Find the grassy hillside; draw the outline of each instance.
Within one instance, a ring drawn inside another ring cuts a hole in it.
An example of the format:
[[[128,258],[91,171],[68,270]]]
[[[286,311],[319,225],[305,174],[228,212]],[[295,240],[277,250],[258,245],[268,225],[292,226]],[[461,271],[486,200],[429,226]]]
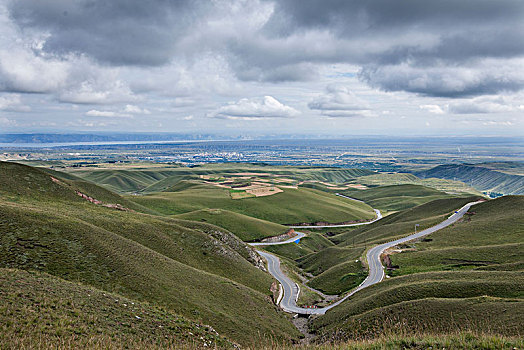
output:
[[[402,323],[402,330],[405,334],[457,332],[457,330],[501,334],[516,336],[522,333],[524,302],[523,298],[524,274],[520,272],[504,272],[466,271],[417,274],[390,279],[360,291],[339,306],[313,321],[312,327],[325,339],[337,340],[371,338],[388,333],[388,328]]]
[[[522,211],[524,196],[508,196],[475,205],[458,223],[438,231],[414,244],[404,244],[398,247],[403,252],[390,255],[393,267],[399,267],[391,273],[394,277],[360,291],[348,300],[312,322],[313,329],[325,340],[367,339],[387,335],[391,328],[401,326],[406,335],[451,333],[461,331],[520,336],[524,330],[524,275],[522,253],[524,218]],[[366,234],[371,239],[388,236],[392,227],[398,232],[407,223],[417,222],[425,216],[436,218],[443,212],[462,205],[463,199],[446,199],[431,202],[387,217],[373,225],[377,226],[354,230],[358,241],[358,235]],[[333,267],[317,277],[330,271]]]
[[[364,201],[372,207],[390,211],[404,210],[413,207],[438,199],[449,198],[453,196],[435,189],[419,185],[407,184],[395,185],[375,187],[365,190],[346,190],[339,193]]]
[[[459,194],[479,195],[481,193],[474,188],[463,182],[452,179],[446,179],[422,177],[418,177],[412,174],[402,173],[377,173],[356,178],[354,181],[357,183],[369,186],[386,186],[408,184],[424,186],[448,193]]]
[[[503,162],[491,162],[477,163],[473,165],[477,166],[482,167],[501,172],[514,175],[519,175],[524,176],[524,162],[520,161],[507,161]]]
[[[354,256],[354,258],[345,262],[341,263],[330,268],[311,279],[307,284],[311,287],[321,291],[326,294],[335,295],[342,294],[358,286],[367,276],[367,272],[362,265],[362,263],[358,260],[358,256]]]
[[[414,232],[414,228],[415,224],[419,224],[418,230],[421,230],[432,226],[444,220],[455,210],[460,208],[467,203],[477,200],[480,197],[468,197],[466,198],[459,198],[441,199],[429,202],[413,208],[389,215],[374,223],[344,232],[330,238],[334,242],[342,246],[348,246],[362,243],[367,245],[386,241],[402,237]]]
[[[208,208],[218,208],[281,224],[306,223],[326,221],[327,222],[339,222],[370,219],[374,218],[374,213],[369,205],[338,197],[332,194],[310,189],[290,189],[286,188],[284,192],[269,196],[236,200],[231,199],[229,190],[209,185],[201,185],[197,187],[192,187],[176,192],[166,192],[128,198],[139,204],[167,215],[175,215]]]
[[[233,348],[233,344],[218,335],[211,327],[190,321],[168,310],[80,284],[70,282],[42,273],[10,269],[0,269],[0,344],[6,348],[52,348],[67,345],[68,348],[94,347],[113,348],[121,347],[140,348],[185,346],[198,348],[205,347]]]
[[[363,251],[363,248],[355,248],[337,247],[333,246],[322,250],[317,253],[313,254],[297,259],[299,267],[305,271],[314,275],[317,275],[329,269],[334,266],[349,260],[353,260],[361,255]]]
[[[427,178],[457,179],[464,182],[482,191],[509,194],[524,195],[524,176],[508,174],[486,168],[486,167],[467,164],[453,165],[441,165],[425,171],[415,173],[418,177]]]
[[[463,220],[452,226],[434,233],[426,240],[411,246],[416,250],[411,249],[398,254],[391,255],[392,263],[401,267],[394,271],[395,275],[411,273],[420,271],[468,269],[485,267],[502,268],[508,264],[509,269],[514,264],[524,262],[522,255],[524,247],[524,210],[524,196],[506,196],[473,206]]]
[[[211,327],[188,320],[166,309],[80,284],[70,282],[42,273],[0,268],[0,342],[4,348],[43,348],[47,349],[82,348],[111,349],[131,348],[136,349],[170,349],[231,348],[233,344],[218,335]],[[450,335],[422,335],[410,336],[395,328],[395,333],[368,341],[351,341],[335,345],[326,344],[303,346],[290,346],[274,341],[269,345],[254,345],[249,348],[268,349],[384,349],[409,347],[417,349],[438,348],[454,349],[475,348],[519,348],[524,345],[522,340],[493,336],[481,336],[470,333],[460,333],[454,332]]]
[[[271,335],[281,339],[297,337],[297,332],[269,300],[271,277],[255,267],[256,255],[235,236],[214,226],[114,209],[93,204],[76,195],[72,184],[58,183],[50,178],[49,174],[37,169],[15,164],[0,163],[0,232],[0,267],[42,271],[72,281],[76,281],[104,290],[166,308],[188,318],[210,324],[221,333],[241,343],[246,343],[255,337]]]
[[[347,169],[323,167],[300,167],[259,165],[239,163],[209,164],[191,167],[185,167],[145,163],[139,164],[112,165],[104,164],[93,165],[88,168],[78,167],[71,167],[66,170],[84,179],[95,183],[118,193],[133,193],[137,192],[146,193],[162,192],[177,184],[179,181],[195,179],[201,175],[247,173],[262,174],[268,174],[291,177],[297,181],[325,181],[337,183],[342,183],[360,176],[369,175],[375,173],[365,169]]]
[[[148,187],[177,174],[177,169],[164,169],[160,168],[148,169],[111,169],[89,170],[75,170],[73,174],[111,190],[120,193],[131,193],[141,191]]]
[[[221,209],[203,209],[191,212],[174,216],[176,218],[188,220],[204,222],[219,226],[233,233],[244,241],[250,241],[259,240],[266,237],[275,236],[286,232],[289,229],[285,226],[266,221],[230,211]]]

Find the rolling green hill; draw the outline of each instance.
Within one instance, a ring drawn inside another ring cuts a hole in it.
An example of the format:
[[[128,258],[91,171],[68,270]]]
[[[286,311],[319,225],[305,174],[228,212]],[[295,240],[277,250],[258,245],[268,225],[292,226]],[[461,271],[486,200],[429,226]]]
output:
[[[524,161],[506,161],[504,162],[491,162],[477,163],[473,165],[477,166],[482,167],[501,172],[514,175],[519,175],[524,176]]]
[[[192,320],[201,321],[214,327],[221,334],[242,344],[270,336],[283,340],[297,337],[297,331],[270,301],[272,277],[257,268],[257,256],[234,235],[215,226],[96,205],[75,194],[75,182],[53,181],[48,173],[38,169],[12,163],[0,163],[0,267],[42,271],[70,281],[80,282],[92,287],[164,308]]]
[[[524,275],[522,254],[524,233],[523,196],[507,196],[473,206],[462,220],[413,244],[402,244],[398,248],[403,252],[390,254],[393,270],[390,274],[394,277],[360,291],[343,303],[312,322],[312,327],[324,339],[339,341],[350,339],[367,339],[391,334],[391,328],[401,324],[404,335],[453,333],[459,331],[516,336],[522,334],[524,322]],[[366,234],[370,240],[389,235],[392,227],[400,231],[403,224],[416,222],[425,216],[436,217],[446,209],[462,205],[463,199],[444,199],[431,202],[387,217],[376,223],[374,227],[354,230],[356,235]],[[337,279],[327,279],[328,285]],[[317,278],[330,271],[332,267]]]
[[[369,205],[395,212],[370,225],[333,231],[331,238],[321,231],[310,232],[298,243],[264,248],[283,257],[283,265],[295,274],[300,268],[309,280],[308,285],[327,294],[341,294],[359,284],[367,276],[361,259],[369,246],[412,233],[415,223],[423,229],[441,221],[461,206],[480,197],[461,198],[415,183],[348,191],[344,194],[366,201],[360,203],[311,188],[285,188],[283,192],[271,196],[233,200],[228,189],[203,182],[199,175],[244,172],[277,173],[294,179],[344,183],[360,176],[378,181],[382,174],[362,173],[353,169],[273,167],[244,164],[218,164],[191,168],[171,167],[120,169],[83,169],[66,174],[0,161],[0,343],[21,347],[49,347],[64,338],[76,347],[98,344],[102,347],[165,348],[185,346],[201,348],[204,341],[210,346],[230,347],[228,339],[253,348],[285,348],[301,336],[288,317],[271,302],[273,279],[260,269],[262,261],[244,242],[283,233],[289,223],[358,221],[375,217]],[[458,344],[512,344],[520,344],[515,339],[505,340],[500,336],[519,337],[524,333],[524,278],[522,254],[524,217],[522,217],[523,196],[507,196],[474,206],[462,220],[419,241],[397,247],[399,252],[389,252],[394,269],[386,280],[361,291],[310,324],[319,341],[334,341],[344,348],[415,347],[424,344],[445,344],[455,338]],[[320,299],[309,290],[303,292],[302,303],[313,303]],[[140,195],[121,195],[107,189],[113,188],[121,193],[140,192]],[[103,182],[105,189],[89,181]],[[409,178],[411,174],[392,174]]]
[[[139,192],[164,180],[167,178],[174,176],[178,173],[176,170],[158,168],[150,169],[132,169],[126,169],[76,170],[72,173],[75,175],[109,189],[118,193],[130,193]]]
[[[523,195],[524,193],[524,176],[507,174],[505,173],[489,169],[483,166],[479,166],[468,164],[462,164],[458,165],[452,164],[441,165],[431,169],[416,173],[414,174],[422,178],[429,178],[456,179],[464,182],[484,192],[493,192],[497,193]]]
[[[364,249],[362,248],[352,248],[332,246],[321,250],[317,253],[313,254],[297,259],[298,265],[301,268],[305,271],[314,275],[317,275],[329,269],[334,266],[349,260],[353,260],[361,255]]]
[[[469,269],[481,267],[489,267],[502,269],[506,266],[513,269],[514,264],[524,263],[522,255],[524,248],[524,210],[524,196],[506,196],[476,205],[466,214],[462,220],[451,227],[433,233],[428,240],[411,245],[412,248],[401,253],[391,255],[393,265],[398,265],[400,269],[393,271],[394,275],[405,274],[422,271]]]
[[[359,177],[354,180],[354,182],[372,187],[377,186],[386,186],[407,184],[424,186],[440,191],[457,195],[480,195],[481,193],[474,188],[463,182],[452,179],[428,178],[420,177],[420,178],[412,174],[404,173],[378,173]]]
[[[524,321],[524,302],[523,298],[524,274],[520,272],[496,272],[472,271],[470,272],[446,272],[417,274],[390,279],[362,290],[340,305],[313,321],[312,325],[322,338],[338,341],[350,339],[364,339],[390,334],[401,323],[403,335],[452,333],[460,330],[478,333],[491,333],[515,336],[521,334]]]
[[[183,214],[197,210],[212,208],[218,208],[281,224],[286,224],[320,222],[340,222],[371,219],[375,216],[370,206],[320,191],[305,188],[295,189],[286,188],[284,192],[269,196],[236,200],[231,199],[229,190],[209,185],[201,185],[197,187],[192,187],[175,192],[165,192],[127,198],[141,205],[167,215]]]
[[[234,344],[221,337],[210,327],[186,319],[168,310],[84,285],[63,280],[44,273],[0,268],[0,344],[7,349],[37,348],[48,349],[61,347],[74,348],[168,348],[184,346],[191,348],[213,347],[224,348],[233,348]]]
[[[342,183],[360,176],[369,175],[375,173],[365,169],[347,169],[323,167],[301,167],[279,166],[268,166],[238,163],[209,164],[191,167],[183,167],[170,165],[160,166],[156,164],[145,163],[142,165],[138,164],[106,167],[102,164],[86,168],[71,167],[65,170],[85,180],[90,181],[118,193],[152,193],[165,191],[176,185],[179,181],[197,179],[201,175],[224,174],[228,175],[239,173],[267,174],[290,177],[297,181],[315,180]]]
[[[244,241],[253,241],[262,239],[268,237],[279,235],[284,233],[289,229],[285,226],[230,211],[221,209],[203,209],[173,216],[175,218],[209,223],[211,224],[219,226],[233,233]]]
[[[369,225],[362,226],[337,235],[330,238],[333,242],[342,246],[348,246],[356,244],[364,244],[368,245],[402,237],[414,232],[415,224],[419,224],[419,230],[430,227],[444,220],[455,210],[460,208],[467,203],[477,200],[480,197],[469,197],[465,198],[459,198],[439,199],[399,212],[389,215],[378,221]]]
[[[406,184],[395,185],[375,187],[365,190],[350,190],[340,191],[341,194],[364,201],[372,207],[390,211],[395,211],[402,210],[417,206],[437,199],[448,198],[452,198],[453,196],[435,189],[420,185]]]

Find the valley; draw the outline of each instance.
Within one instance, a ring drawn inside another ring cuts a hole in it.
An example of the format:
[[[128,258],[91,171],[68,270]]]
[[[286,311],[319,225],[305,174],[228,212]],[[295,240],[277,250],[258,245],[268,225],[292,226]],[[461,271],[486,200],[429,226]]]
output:
[[[105,294],[128,305],[147,303],[158,310],[147,315],[164,332],[170,321],[180,325],[171,340],[157,340],[151,331],[134,324],[144,317],[119,311],[132,332],[123,331],[104,321],[102,335],[114,334],[110,340],[93,333],[83,314],[109,319],[104,310],[89,308],[81,296],[70,290],[80,313],[70,318],[62,333],[56,333],[56,326],[43,331],[50,345],[61,334],[73,334],[72,329],[85,329],[75,345],[93,341],[116,346],[124,341],[144,348],[145,344],[164,347],[179,345],[229,347],[235,344],[251,349],[255,338],[257,347],[290,346],[304,337],[293,324],[293,315],[307,315],[308,345],[323,347],[328,343],[381,338],[393,342],[392,325],[402,321],[405,325],[402,336],[423,338],[434,334],[451,337],[470,332],[477,340],[490,333],[513,340],[522,330],[522,262],[522,196],[507,196],[492,200],[463,184],[452,190],[453,180],[446,184],[447,192],[415,182],[391,185],[388,179],[398,179],[398,174],[366,174],[367,170],[314,167],[262,166],[251,164],[214,164],[189,167],[143,163],[78,168],[73,166],[59,169],[42,162],[37,168],[3,161],[0,165],[0,249],[2,281],[14,292],[23,285],[47,283],[58,294],[77,285],[95,295]],[[15,329],[30,338],[29,326],[10,322],[2,341],[13,342]],[[261,188],[279,189],[268,195],[252,195],[247,190]],[[46,305],[57,302],[40,293],[30,297]],[[4,292],[2,308],[13,311],[14,304]],[[368,176],[381,176],[384,186],[363,181]],[[489,323],[480,321],[485,313],[502,313]],[[445,321],[451,313],[461,326]],[[60,304],[57,313],[66,313],[67,305]],[[192,339],[195,334],[200,334],[196,343]]]

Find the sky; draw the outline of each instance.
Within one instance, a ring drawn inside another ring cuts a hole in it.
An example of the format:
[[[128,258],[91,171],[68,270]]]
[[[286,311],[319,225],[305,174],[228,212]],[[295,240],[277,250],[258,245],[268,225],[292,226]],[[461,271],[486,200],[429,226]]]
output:
[[[284,0],[278,1],[242,0],[0,0],[0,133],[19,132],[67,132],[88,131],[214,133],[238,135],[261,134],[389,135],[524,135],[524,0],[396,0]]]

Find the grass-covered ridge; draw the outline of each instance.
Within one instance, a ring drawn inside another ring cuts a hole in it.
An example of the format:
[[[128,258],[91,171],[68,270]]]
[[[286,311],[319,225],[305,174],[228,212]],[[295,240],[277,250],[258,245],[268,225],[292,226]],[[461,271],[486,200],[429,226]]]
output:
[[[359,177],[353,180],[360,184],[372,187],[375,186],[383,186],[402,185],[406,184],[417,185],[435,189],[436,190],[457,195],[480,195],[480,192],[474,188],[461,181],[457,181],[452,178],[450,179],[445,179],[430,177],[418,177],[412,174],[404,173],[377,173]]]
[[[524,196],[506,196],[473,206],[462,220],[454,225],[434,233],[426,240],[415,244],[398,254],[391,254],[392,265],[398,265],[399,268],[393,271],[394,275],[406,274],[420,271],[470,269],[483,267],[499,269],[512,268],[513,264],[524,263],[522,255],[524,231]]]
[[[477,166],[473,164],[447,164],[445,165],[440,165],[431,169],[415,173],[415,175],[425,178],[431,177],[445,179],[457,179],[469,184],[482,191],[506,194],[524,195],[524,176],[509,174],[487,168],[483,166]]]
[[[477,200],[482,197],[467,197],[463,198],[457,198],[439,199],[399,212],[389,215],[374,223],[356,228],[336,235],[330,238],[333,242],[342,246],[348,246],[356,244],[364,244],[366,245],[383,242],[406,236],[414,232],[415,226],[418,223],[418,229],[421,230],[432,226],[444,220],[457,209],[470,202]]]
[[[87,167],[72,167],[64,168],[65,171],[70,172],[82,178],[100,185],[119,193],[152,193],[165,191],[176,185],[179,181],[197,179],[203,175],[216,177],[227,176],[238,173],[244,173],[277,176],[291,177],[297,181],[326,181],[334,183],[343,183],[360,176],[370,175],[375,172],[364,169],[347,169],[324,167],[303,167],[259,165],[240,163],[208,164],[190,167],[185,167],[169,164],[163,165],[152,163],[145,163],[141,164],[127,164],[123,165],[111,164],[98,164]]]
[[[451,195],[438,190],[420,185],[410,184],[403,184],[399,185],[394,185],[374,187],[366,190],[345,190],[340,193],[363,201],[375,208],[390,211],[404,210],[413,207],[438,199],[450,198],[455,197]]]
[[[343,222],[357,220],[370,220],[375,216],[370,206],[340,197],[321,191],[303,188],[293,189],[285,189],[284,192],[269,196],[256,198],[246,198],[239,200],[232,199],[229,190],[207,185],[198,187],[192,187],[176,192],[165,192],[129,198],[141,205],[162,213],[166,215],[174,215],[187,213],[192,211],[210,208],[218,208],[281,224],[307,223],[318,222]]]
[[[288,229],[286,226],[281,225],[271,222],[251,217],[238,213],[221,209],[203,209],[174,216],[176,218],[195,221],[204,222],[219,226],[235,234],[242,240],[247,242],[257,240],[268,237],[275,236],[285,233]]]
[[[294,338],[299,334],[271,302],[269,288],[273,279],[254,265],[256,256],[234,235],[215,226],[115,209],[93,204],[78,196],[72,183],[58,183],[50,178],[49,174],[38,169],[15,164],[0,163],[0,233],[0,267],[42,271],[72,281],[76,281],[103,290],[163,307],[189,319],[212,325],[220,333],[242,344],[256,337],[270,335],[280,339]]]
[[[444,333],[462,330],[518,336],[522,331],[524,303],[523,294],[524,276],[523,272],[490,272],[482,271],[460,272],[448,272],[417,274],[390,279],[362,290],[340,305],[314,321],[312,326],[324,339],[335,338],[339,340],[361,338],[371,338],[388,332],[387,328],[401,323],[403,331],[410,334],[425,333]]]
[[[43,273],[9,269],[0,269],[0,343],[7,348],[28,348],[33,347],[50,348],[65,344],[72,348],[99,346],[107,348],[125,346],[136,348],[158,347],[165,348],[177,346],[233,348],[233,344],[218,335],[211,327],[187,320],[172,311],[103,291],[84,285],[70,282]]]

